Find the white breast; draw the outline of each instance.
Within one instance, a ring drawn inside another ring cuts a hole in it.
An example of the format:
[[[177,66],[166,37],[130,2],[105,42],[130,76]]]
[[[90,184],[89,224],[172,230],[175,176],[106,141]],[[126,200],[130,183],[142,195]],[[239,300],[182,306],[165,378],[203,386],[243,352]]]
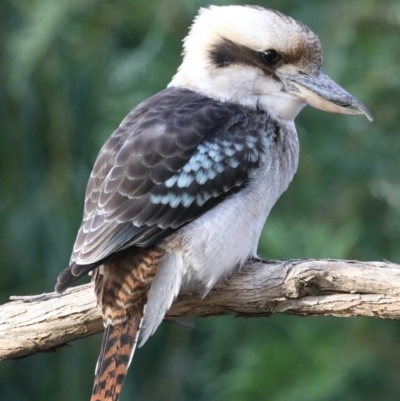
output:
[[[218,280],[236,268],[241,267],[248,258],[256,255],[259,238],[266,219],[271,209],[281,194],[288,186],[297,168],[298,156],[298,145],[296,140],[297,145],[293,152],[287,151],[280,157],[275,156],[272,148],[271,155],[249,183],[245,189],[229,198],[187,226],[182,230],[184,250],[182,256],[187,269],[183,282],[189,287],[199,281],[207,292]]]
[[[271,143],[270,152],[267,156],[265,161],[246,187],[177,232],[179,247],[170,251],[164,259],[159,272],[153,281],[150,288],[142,332],[141,345],[145,343],[149,336],[155,332],[179,291],[186,291],[190,289],[200,289],[206,294],[218,280],[230,273],[236,268],[240,268],[249,257],[256,254],[258,242],[265,221],[271,209],[279,197],[289,184],[297,168],[299,151],[297,136],[293,122],[282,122],[285,129],[285,152],[282,143],[277,144]]]

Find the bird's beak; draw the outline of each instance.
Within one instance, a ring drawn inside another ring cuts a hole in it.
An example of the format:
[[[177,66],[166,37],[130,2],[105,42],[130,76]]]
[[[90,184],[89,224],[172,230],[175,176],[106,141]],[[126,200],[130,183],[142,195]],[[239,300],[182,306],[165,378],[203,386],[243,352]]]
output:
[[[286,90],[309,105],[328,112],[343,114],[364,114],[370,121],[374,120],[371,114],[368,110],[361,102],[346,91],[326,75],[319,71],[313,75],[298,75],[287,77],[285,81]]]

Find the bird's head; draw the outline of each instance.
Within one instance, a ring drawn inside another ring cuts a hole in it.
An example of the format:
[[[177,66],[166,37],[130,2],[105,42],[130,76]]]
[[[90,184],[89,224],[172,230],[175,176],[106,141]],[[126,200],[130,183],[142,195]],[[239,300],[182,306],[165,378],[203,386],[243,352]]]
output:
[[[185,87],[223,101],[230,101],[253,107],[261,107],[284,119],[293,120],[305,104],[327,111],[342,114],[363,114],[372,121],[372,116],[363,104],[321,72],[322,60],[322,49],[319,39],[307,26],[279,12],[258,7],[248,6],[228,6],[222,7],[212,6],[206,9],[201,9],[184,41],[184,60],[169,86]]]

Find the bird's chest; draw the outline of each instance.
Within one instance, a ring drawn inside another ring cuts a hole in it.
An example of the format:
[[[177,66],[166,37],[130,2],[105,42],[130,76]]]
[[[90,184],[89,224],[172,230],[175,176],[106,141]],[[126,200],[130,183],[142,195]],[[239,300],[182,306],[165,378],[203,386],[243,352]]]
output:
[[[297,167],[297,149],[293,152],[272,147],[270,151],[260,167],[251,178],[246,186],[237,194],[233,195],[184,228],[182,233],[184,247],[183,256],[186,268],[186,282],[199,281],[208,289],[212,287],[220,278],[228,274],[237,267],[241,267],[248,258],[256,253],[259,238],[266,219],[271,209],[281,194],[287,187],[292,178]]]

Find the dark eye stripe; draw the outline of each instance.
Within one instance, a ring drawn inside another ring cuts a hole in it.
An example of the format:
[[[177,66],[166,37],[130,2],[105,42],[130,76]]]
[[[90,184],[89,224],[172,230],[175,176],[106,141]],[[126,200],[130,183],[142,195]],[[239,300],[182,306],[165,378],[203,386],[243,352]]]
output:
[[[272,49],[261,52],[233,42],[224,38],[220,38],[222,39],[209,48],[209,55],[211,63],[218,68],[226,68],[232,65],[247,65],[251,67],[255,67],[260,69],[267,75],[274,79],[278,80],[274,72],[278,68],[286,61],[286,57]]]

